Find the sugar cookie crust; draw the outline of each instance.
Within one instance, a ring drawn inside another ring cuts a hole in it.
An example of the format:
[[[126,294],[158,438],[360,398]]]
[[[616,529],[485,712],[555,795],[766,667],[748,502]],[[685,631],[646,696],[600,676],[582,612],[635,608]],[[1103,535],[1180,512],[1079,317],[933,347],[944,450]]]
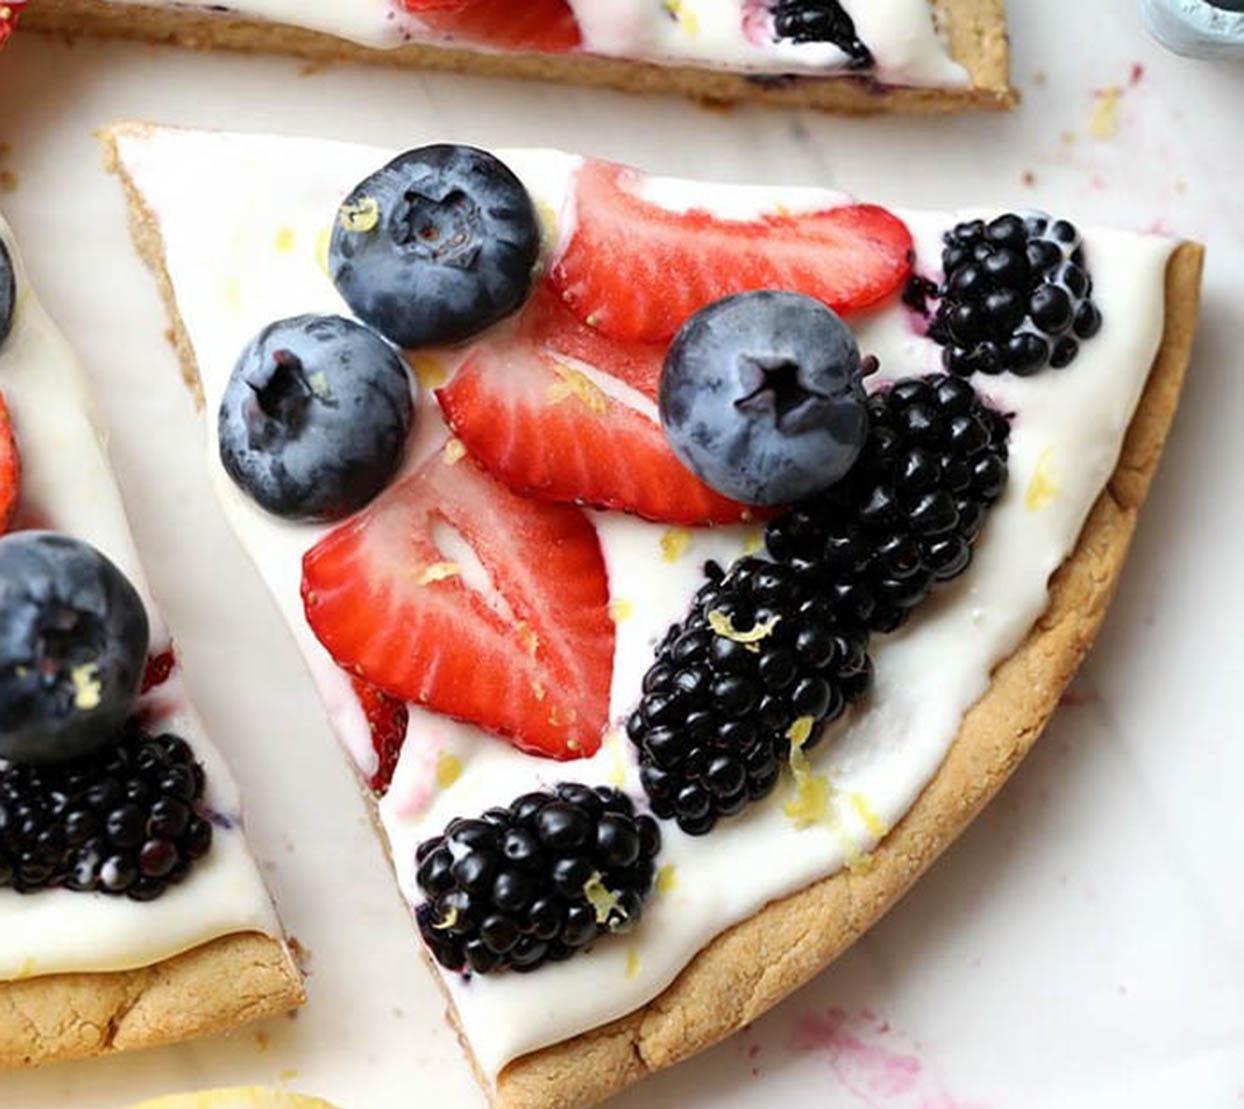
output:
[[[615,88],[632,92],[679,93],[701,101],[720,103],[751,102],[810,108],[850,114],[891,112],[927,114],[952,112],[972,108],[1007,109],[1018,101],[1009,79],[1009,51],[1004,0],[928,0],[949,40],[952,56],[970,73],[971,85],[960,89],[883,87],[865,77],[800,77],[789,80],[754,80],[740,74],[687,66],[667,66],[580,54],[497,54],[416,43],[390,50],[372,49],[319,33],[231,14],[108,3],[103,0],[38,0],[23,16],[23,29],[149,40],[199,49],[219,48],[292,54],[327,62],[367,62],[504,77],[519,77]]]
[[[823,970],[879,919],[971,822],[1005,782],[1037,740],[1095,638],[1116,587],[1136,524],[1173,420],[1190,357],[1199,308],[1203,246],[1185,241],[1172,254],[1166,272],[1164,335],[1112,477],[1096,502],[1072,553],[1051,579],[1049,605],[1022,645],[994,671],[990,688],[967,714],[941,768],[900,823],[877,845],[867,870],[844,869],[732,926],[707,945],[662,994],[632,1014],[509,1063],[494,1087],[471,1057],[476,1073],[497,1109],[577,1109],[594,1104],[653,1072],[680,1062],[743,1027]],[[117,157],[115,132],[104,134],[108,167],[119,176],[128,197],[135,245],[156,276],[186,380],[197,389],[198,370],[167,272],[159,224]]]
[[[0,983],[0,1067],[26,1067],[165,1044],[221,1031],[245,1022],[276,1015],[305,1002],[301,976],[283,942],[259,933],[241,933],[222,937],[151,966],[121,972],[60,974]]]

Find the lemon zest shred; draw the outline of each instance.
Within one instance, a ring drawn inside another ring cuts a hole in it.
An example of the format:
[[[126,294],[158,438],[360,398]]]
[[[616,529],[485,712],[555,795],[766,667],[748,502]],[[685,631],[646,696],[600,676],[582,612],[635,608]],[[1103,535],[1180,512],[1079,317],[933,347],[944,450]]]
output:
[[[669,863],[659,867],[655,882],[655,887],[659,893],[668,894],[676,888],[677,883],[676,868],[675,864]]]
[[[663,6],[666,10],[680,25],[688,36],[697,36],[700,31],[699,16],[687,5],[686,0],[664,0]]]
[[[827,819],[830,809],[830,783],[825,775],[811,773],[809,760],[803,748],[812,734],[816,722],[811,716],[801,716],[793,722],[786,733],[791,745],[789,761],[795,785],[794,794],[781,805],[784,813],[799,830]]]
[[[460,575],[460,569],[457,563],[450,561],[444,561],[431,564],[423,568],[416,577],[416,585],[428,585]]]
[[[330,401],[333,394],[326,374],[322,371],[316,371],[307,377],[307,382],[315,396],[323,401]]]
[[[708,622],[714,633],[721,637],[746,645],[756,645],[772,634],[781,618],[780,614],[775,614],[746,631],[739,631],[734,628],[731,616],[718,610],[711,610],[708,614]]]
[[[640,957],[636,948],[632,947],[628,949],[625,975],[627,979],[633,979],[638,975],[640,966]]]
[[[455,437],[451,437],[446,442],[443,453],[445,463],[452,466],[462,459],[466,455],[467,451],[465,445],[460,440]]]
[[[1119,86],[1109,86],[1099,91],[1096,95],[1094,108],[1091,114],[1088,126],[1089,133],[1096,139],[1109,139],[1116,135],[1119,129],[1118,110],[1124,92]]]
[[[536,208],[540,223],[542,244],[547,254],[552,254],[555,249],[560,237],[559,217],[556,211],[545,199],[541,198],[536,201]]]
[[[74,667],[70,672],[74,688],[74,706],[80,710],[89,711],[98,707],[101,701],[102,687],[98,674],[98,669],[95,663],[86,663]]]
[[[686,553],[691,541],[691,534],[686,528],[672,527],[665,530],[662,534],[659,541],[662,560],[671,564],[677,561]]]
[[[338,221],[343,230],[350,232],[361,233],[372,231],[380,222],[380,206],[375,198],[364,196],[355,201],[348,201],[342,204],[338,211]]]
[[[596,385],[581,371],[557,362],[553,367],[559,379],[548,387],[547,396],[549,403],[554,405],[570,399],[576,399],[592,412],[598,415],[604,414],[608,407],[608,399],[603,391]]]
[[[329,252],[331,240],[331,227],[323,227],[317,233],[315,241],[315,255],[317,264],[322,272],[326,275],[330,274],[329,263]]]
[[[610,749],[611,763],[607,778],[608,784],[620,790],[626,787],[626,763],[624,755],[624,747],[622,735],[616,729],[610,731],[606,739]]]
[[[1038,457],[1036,465],[1025,495],[1025,507],[1030,512],[1040,511],[1054,501],[1059,493],[1053,462],[1053,447],[1047,446]]]
[[[463,767],[460,759],[452,753],[443,751],[438,753],[435,771],[436,785],[442,790],[448,789],[460,778],[463,771]]]
[[[849,802],[870,835],[877,839],[884,837],[890,830],[888,825],[873,809],[868,799],[862,792],[852,791],[849,795]]]
[[[618,623],[629,618],[634,613],[634,606],[632,602],[623,598],[615,598],[609,602],[609,614],[614,622]]]
[[[598,872],[594,872],[583,887],[584,897],[593,907],[598,924],[606,924],[615,911],[622,920],[626,920],[626,914],[621,905],[618,895],[606,887],[602,875]]]
[[[527,622],[523,621],[516,624],[515,633],[522,648],[530,655],[534,656],[537,652],[540,642],[538,634]]]

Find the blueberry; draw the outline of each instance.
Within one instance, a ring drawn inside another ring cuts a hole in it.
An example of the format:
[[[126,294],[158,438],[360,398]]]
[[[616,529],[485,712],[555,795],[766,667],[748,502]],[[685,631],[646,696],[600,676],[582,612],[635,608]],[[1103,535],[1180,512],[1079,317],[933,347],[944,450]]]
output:
[[[335,219],[329,254],[331,278],[356,315],[403,348],[461,342],[520,308],[529,292],[541,242],[538,218],[530,196],[510,169],[489,153],[467,146],[435,145],[407,151],[357,185],[342,204]]]
[[[117,740],[135,704],[149,646],[149,625],[143,602],[132,584],[113,563],[89,544],[59,534],[30,531],[0,537],[0,758],[22,763],[55,763],[78,758]]]
[[[16,281],[14,268],[9,251],[4,241],[0,239],[0,345],[6,340],[12,327],[16,298]]]
[[[678,332],[665,358],[660,391],[660,419],[673,448],[683,462],[715,490],[744,503],[769,505],[794,502],[834,485],[850,470],[862,449],[868,428],[866,401],[860,374],[860,353],[853,335],[834,313],[816,300],[791,292],[763,291],[740,294],[715,302],[692,316]]]
[[[243,351],[227,385],[218,415],[219,450],[223,467],[237,485],[266,510],[289,520],[336,520],[365,506],[388,482],[400,466],[412,420],[411,388],[407,371],[399,355],[374,332],[344,318],[307,315],[279,321],[266,327]]]

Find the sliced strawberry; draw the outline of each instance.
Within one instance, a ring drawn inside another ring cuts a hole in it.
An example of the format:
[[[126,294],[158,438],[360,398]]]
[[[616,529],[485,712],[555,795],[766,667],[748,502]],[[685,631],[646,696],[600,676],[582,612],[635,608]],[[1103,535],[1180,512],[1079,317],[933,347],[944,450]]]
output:
[[[692,313],[720,297],[743,291],[768,288],[798,291],[816,297],[840,313],[868,307],[888,298],[901,287],[911,268],[912,237],[903,222],[886,210],[872,205],[846,205],[798,215],[769,214],[750,221],[723,220],[699,208],[679,213],[651,203],[637,194],[642,177],[635,171],[607,162],[586,162],[579,172],[577,184],[577,225],[570,244],[551,272],[551,281],[581,320],[620,340],[656,342],[668,340]]]
[[[563,52],[572,50],[582,44],[579,27],[567,0],[403,0],[406,10],[417,15],[422,23],[430,29],[465,41],[513,50],[530,50],[544,52]]]
[[[370,786],[380,797],[387,793],[404,742],[409,721],[409,712],[406,702],[392,697],[357,676],[351,676],[352,685],[368,723],[373,749],[377,755],[378,767],[370,780]]]
[[[625,343],[608,337],[580,320],[566,305],[550,285],[542,282],[533,292],[519,319],[519,332],[539,347],[574,358],[625,382],[655,402],[658,398],[659,384],[666,348],[665,344]]]
[[[674,454],[658,422],[603,391],[581,371],[520,335],[511,339],[493,339],[477,346],[448,385],[435,393],[446,420],[472,456],[515,491],[544,499],[626,511],[657,521],[685,524],[737,522],[747,514],[747,508],[714,492],[687,469]]]
[[[591,755],[598,749],[607,718],[614,640],[604,562],[595,530],[579,510],[520,498],[465,457],[451,464],[441,451],[418,470],[331,533],[304,556],[302,592],[307,618],[316,635],[340,664],[388,694],[482,726],[507,737],[521,750],[562,759]],[[449,525],[469,545],[493,582],[495,596],[467,586],[460,568],[436,546],[432,531],[438,523]]]
[[[0,396],[0,533],[5,532],[15,516],[19,497],[21,470],[19,453],[7,406],[1,393]]]

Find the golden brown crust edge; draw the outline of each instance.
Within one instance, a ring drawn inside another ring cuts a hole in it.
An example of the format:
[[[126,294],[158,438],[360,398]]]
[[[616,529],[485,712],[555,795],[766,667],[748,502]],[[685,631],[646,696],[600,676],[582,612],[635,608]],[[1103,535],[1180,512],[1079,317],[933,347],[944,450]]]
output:
[[[675,93],[714,103],[754,102],[854,114],[889,112],[921,114],[945,113],[971,108],[1005,109],[1013,106],[1017,98],[1009,83],[1009,55],[1004,0],[930,0],[949,35],[952,52],[973,78],[971,86],[961,89],[884,88],[866,79],[841,78],[756,81],[737,74],[690,67],[670,67],[585,55],[494,54],[417,44],[390,50],[372,49],[316,32],[229,15],[108,3],[103,0],[39,0],[23,15],[23,28],[72,35],[84,34],[162,42],[195,49],[224,48],[250,52],[287,53],[327,62],[351,61],[470,73],[487,76],[531,78],[647,93]]]
[[[1178,245],[1167,267],[1164,336],[1114,473],[1089,517],[1072,554],[1051,580],[1049,607],[1023,644],[996,670],[989,690],[968,714],[940,770],[898,826],[877,846],[868,871],[844,870],[766,908],[715,938],[662,994],[640,1010],[607,1025],[516,1060],[503,1070],[492,1098],[498,1109],[575,1109],[596,1103],[650,1073],[685,1059],[744,1026],[819,973],[874,924],[957,837],[1009,777],[1036,740],[1093,641],[1116,586],[1137,519],[1171,425],[1190,355],[1198,313],[1203,247],[1187,242]],[[184,376],[196,383],[197,369],[166,271],[159,225],[117,158],[114,136],[106,134],[107,160],[127,191],[136,246],[155,274],[167,307]]]
[[[61,974],[0,983],[0,1067],[27,1067],[166,1044],[222,1031],[245,1022],[277,1015],[305,1002],[301,976],[283,942],[263,934],[249,932],[222,937],[148,967],[119,972]]]

